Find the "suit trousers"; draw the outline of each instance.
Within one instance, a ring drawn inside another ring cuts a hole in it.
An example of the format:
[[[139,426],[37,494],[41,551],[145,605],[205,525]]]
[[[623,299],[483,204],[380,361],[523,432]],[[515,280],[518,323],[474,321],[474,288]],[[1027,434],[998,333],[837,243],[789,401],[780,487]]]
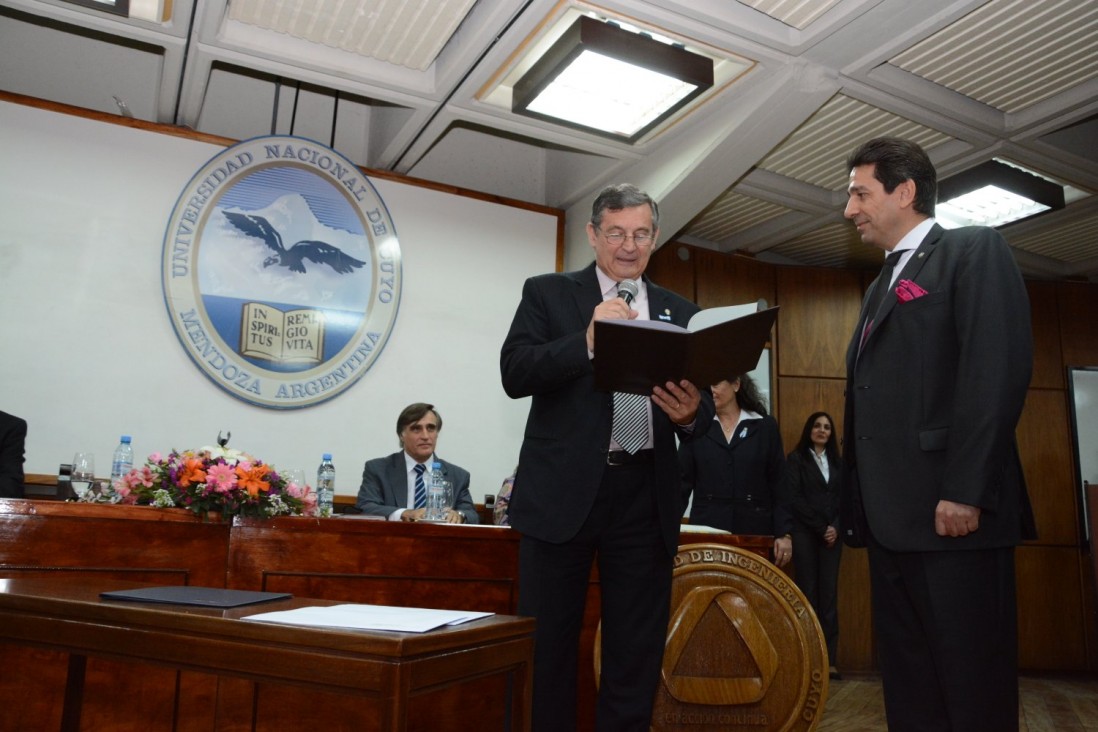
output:
[[[868,547],[873,611],[889,732],[1016,732],[1018,728],[1017,621],[1013,547],[965,551],[896,552],[886,549],[871,537]]]
[[[596,728],[601,732],[649,732],[667,632],[673,561],[662,539],[656,501],[656,484],[651,464],[606,467],[593,508],[576,536],[566,543],[554,544],[523,535],[520,542],[519,614],[536,617],[532,718],[534,732],[568,732],[576,728],[578,650],[586,596],[593,562],[598,561],[602,615],[601,638],[602,645]]]
[[[819,620],[826,642],[830,665],[837,666],[837,649],[839,628],[838,619],[838,583],[842,544],[841,538],[829,549],[819,535],[809,531],[794,530],[792,534],[794,571],[796,584],[805,595]]]

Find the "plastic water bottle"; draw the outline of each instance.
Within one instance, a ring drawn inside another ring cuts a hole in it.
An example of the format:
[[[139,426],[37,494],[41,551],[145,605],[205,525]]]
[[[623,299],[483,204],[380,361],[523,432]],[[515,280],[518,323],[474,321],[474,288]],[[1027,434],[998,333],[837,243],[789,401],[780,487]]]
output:
[[[449,507],[448,490],[448,481],[446,481],[440,461],[433,461],[428,488],[426,520],[433,521],[444,521]]]
[[[322,517],[330,517],[333,512],[335,485],[335,470],[330,453],[323,453],[322,461],[318,469],[316,490],[317,494],[317,514]]]
[[[133,449],[131,443],[131,436],[127,435],[122,435],[118,446],[114,452],[113,456],[111,472],[111,483],[129,473],[133,468],[134,459],[133,454]]]

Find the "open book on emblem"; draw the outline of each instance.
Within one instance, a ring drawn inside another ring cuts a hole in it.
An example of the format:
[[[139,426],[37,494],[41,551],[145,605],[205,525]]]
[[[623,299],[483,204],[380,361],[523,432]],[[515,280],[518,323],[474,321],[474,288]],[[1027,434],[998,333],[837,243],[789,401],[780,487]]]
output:
[[[595,322],[596,355],[594,359],[595,383],[598,389],[650,395],[654,386],[686,379],[701,388],[755,369],[768,340],[778,312],[778,306],[756,312],[756,304],[702,310],[692,318],[687,328],[658,320],[600,321]]]
[[[284,312],[260,302],[247,302],[242,307],[240,354],[247,357],[265,359],[281,363],[295,363],[316,364],[321,361],[323,354],[324,330],[324,312],[312,309],[298,309]]]

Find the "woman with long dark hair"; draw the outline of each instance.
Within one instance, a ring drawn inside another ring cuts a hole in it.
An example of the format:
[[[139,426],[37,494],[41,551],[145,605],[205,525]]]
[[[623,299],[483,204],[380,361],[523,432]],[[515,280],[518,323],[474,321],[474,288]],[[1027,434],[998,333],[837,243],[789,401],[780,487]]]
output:
[[[837,588],[842,544],[839,529],[839,498],[842,479],[841,466],[833,420],[828,413],[820,411],[812,414],[807,419],[796,447],[788,456],[787,472],[791,494],[794,525],[792,534],[796,582],[814,609],[824,632],[830,663],[831,678],[840,678],[836,666],[838,633]]]
[[[693,495],[689,521],[693,524],[705,525],[739,534],[774,536],[773,559],[778,566],[786,566],[792,557],[793,547],[790,535],[792,525],[787,488],[784,480],[785,456],[777,423],[767,412],[766,404],[752,378],[745,373],[710,386],[717,414],[704,437],[681,444],[679,452],[683,507]]]

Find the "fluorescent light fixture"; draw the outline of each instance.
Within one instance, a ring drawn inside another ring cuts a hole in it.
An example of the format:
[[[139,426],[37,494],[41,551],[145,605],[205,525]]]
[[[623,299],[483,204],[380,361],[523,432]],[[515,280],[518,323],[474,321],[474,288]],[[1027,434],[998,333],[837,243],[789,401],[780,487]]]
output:
[[[633,32],[588,16],[580,16],[549,49],[513,86],[512,110],[517,113],[634,142],[713,85],[713,60],[676,45],[662,42],[645,34]]]
[[[1043,177],[997,160],[991,160],[940,182],[935,217],[944,228],[955,228],[968,225],[1001,226],[1051,210],[1063,208],[1065,204],[1063,187]]]
[[[124,17],[158,23],[166,22],[170,13],[170,6],[171,0],[64,0],[69,3],[106,12]]]

